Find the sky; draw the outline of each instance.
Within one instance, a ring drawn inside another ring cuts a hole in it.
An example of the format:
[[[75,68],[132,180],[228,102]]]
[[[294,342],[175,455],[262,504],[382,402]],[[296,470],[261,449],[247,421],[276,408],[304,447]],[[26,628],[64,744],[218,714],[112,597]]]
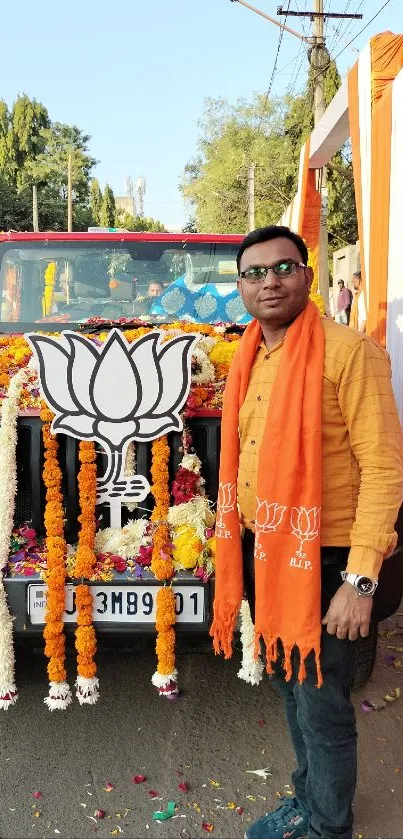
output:
[[[161,220],[169,230],[182,227],[190,213],[177,188],[185,165],[196,154],[205,97],[227,99],[234,104],[239,97],[251,98],[256,91],[266,92],[273,71],[280,29],[231,0],[121,0],[114,4],[107,0],[70,0],[66,5],[54,0],[19,0],[19,4],[6,3],[2,10],[2,41],[0,55],[0,96],[10,105],[21,92],[44,103],[52,120],[76,125],[91,137],[89,151],[99,162],[94,172],[102,187],[109,182],[116,195],[124,195],[127,175],[135,181],[140,175],[146,179],[145,214]],[[370,36],[386,30],[403,33],[403,0],[391,0],[362,34],[358,34],[382,6],[386,0],[325,0],[325,11],[363,13],[363,21],[327,21],[326,28],[327,44],[333,58],[341,53],[337,61],[342,76],[352,66]],[[285,33],[280,48],[271,94],[280,95],[290,88],[296,93],[304,87],[308,64],[300,41],[295,36]],[[248,0],[253,5],[277,19],[278,0]],[[283,0],[283,8],[312,10],[313,0]],[[299,31],[309,32],[310,20],[290,16],[288,24]]]

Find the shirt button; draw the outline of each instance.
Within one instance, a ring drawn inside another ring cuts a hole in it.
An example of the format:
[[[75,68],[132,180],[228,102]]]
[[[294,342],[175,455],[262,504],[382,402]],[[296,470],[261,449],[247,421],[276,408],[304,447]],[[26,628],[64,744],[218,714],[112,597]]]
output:
[[[245,485],[245,487],[249,488],[250,486],[250,482],[246,482]]]
[[[260,395],[258,396],[257,397],[257,401],[261,401],[262,400],[262,396]]]
[[[255,442],[255,440],[251,440],[251,445],[255,445],[256,440]]]
[[[264,360],[269,360],[270,356],[271,355],[267,354],[264,356]]]

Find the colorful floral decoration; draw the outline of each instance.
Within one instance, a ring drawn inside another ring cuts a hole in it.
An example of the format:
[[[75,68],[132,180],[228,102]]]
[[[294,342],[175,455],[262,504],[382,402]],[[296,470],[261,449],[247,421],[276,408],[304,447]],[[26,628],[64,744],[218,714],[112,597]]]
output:
[[[64,520],[63,501],[61,489],[62,475],[58,460],[58,442],[56,436],[52,434],[50,428],[53,414],[44,404],[40,415],[43,423],[42,430],[44,449],[44,457],[43,478],[46,489],[45,519],[47,566],[45,577],[47,585],[44,638],[45,638],[45,654],[48,658],[49,694],[44,700],[50,710],[66,708],[72,700],[71,690],[66,680],[65,657],[65,638],[63,616],[65,608],[66,556],[67,549],[64,537]]]
[[[80,512],[79,518],[80,528],[74,572],[76,578],[90,580],[96,564],[95,545],[96,523],[96,501],[97,479],[95,446],[93,442],[79,441],[79,454],[80,468],[78,477]],[[77,665],[76,695],[80,704],[95,704],[99,697],[98,687],[99,683],[96,673],[96,665],[94,658],[96,651],[96,638],[92,615],[93,606],[91,589],[88,583],[83,582],[75,587],[77,610],[77,622],[75,646],[78,654]]]
[[[156,624],[157,638],[156,642],[157,662],[157,669],[152,678],[153,683],[160,694],[173,699],[178,695],[177,672],[175,665],[175,633],[174,626],[176,621],[175,604],[175,595],[171,584],[171,580],[174,574],[174,568],[168,521],[168,516],[170,496],[169,489],[169,473],[168,468],[170,452],[166,435],[153,441],[152,446],[152,461],[151,470],[152,484],[151,489],[156,503],[150,519],[157,525],[153,536],[153,546],[151,564],[151,569],[157,579],[163,584],[158,592],[156,600]]]
[[[53,261],[48,264],[44,274],[44,292],[42,302],[43,317],[49,316],[52,312],[54,300],[54,291],[57,269],[57,264]]]
[[[19,370],[14,376],[8,389],[8,394],[2,405],[0,435],[0,709],[7,709],[17,701],[18,694],[15,682],[14,668],[15,664],[13,644],[12,619],[8,607],[3,581],[3,572],[8,562],[10,539],[12,534],[17,486],[17,468],[16,457],[17,435],[17,421],[19,410],[19,401],[24,384],[32,373],[28,368]]]

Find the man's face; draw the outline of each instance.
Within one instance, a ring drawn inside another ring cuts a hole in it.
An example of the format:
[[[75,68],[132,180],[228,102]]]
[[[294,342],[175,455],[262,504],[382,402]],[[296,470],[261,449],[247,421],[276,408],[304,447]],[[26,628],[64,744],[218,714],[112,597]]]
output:
[[[361,279],[359,276],[355,275],[353,275],[353,281],[352,279],[353,284],[353,288],[357,291],[359,290]]]
[[[163,290],[163,288],[161,284],[157,282],[153,283],[151,283],[148,288],[148,296],[151,297],[157,297],[161,295]]]
[[[344,287],[344,281],[339,281],[338,286],[340,292]]]
[[[268,271],[266,278],[258,283],[248,283],[245,278],[238,278],[238,289],[243,299],[247,311],[255,317],[260,323],[269,325],[274,328],[282,327],[293,321],[303,310],[307,305],[313,274],[311,269],[296,266],[295,273],[285,277],[278,277],[272,271]],[[296,245],[284,236],[272,240],[254,245],[246,249],[241,258],[240,272],[256,267],[270,267],[289,260],[298,263],[302,263],[302,257]]]

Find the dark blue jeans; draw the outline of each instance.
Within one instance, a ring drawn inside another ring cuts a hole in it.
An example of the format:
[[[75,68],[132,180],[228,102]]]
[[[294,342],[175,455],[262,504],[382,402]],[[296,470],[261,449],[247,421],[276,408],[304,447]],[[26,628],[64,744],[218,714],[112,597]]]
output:
[[[292,680],[286,683],[280,654],[271,682],[284,701],[290,733],[298,764],[292,779],[298,801],[310,814],[309,839],[352,839],[353,818],[352,805],[355,792],[357,767],[357,738],[355,712],[350,699],[354,663],[355,643],[347,640],[340,640],[328,634],[325,627],[322,632],[321,665],[324,683],[321,689],[316,688],[316,671],[313,653],[306,660],[307,676],[302,685],[297,682],[298,654],[294,654]],[[346,565],[348,549],[324,548],[322,552],[322,617],[326,614],[331,599],[341,583],[340,570]],[[245,589],[254,619],[253,535],[247,530],[243,544]]]

